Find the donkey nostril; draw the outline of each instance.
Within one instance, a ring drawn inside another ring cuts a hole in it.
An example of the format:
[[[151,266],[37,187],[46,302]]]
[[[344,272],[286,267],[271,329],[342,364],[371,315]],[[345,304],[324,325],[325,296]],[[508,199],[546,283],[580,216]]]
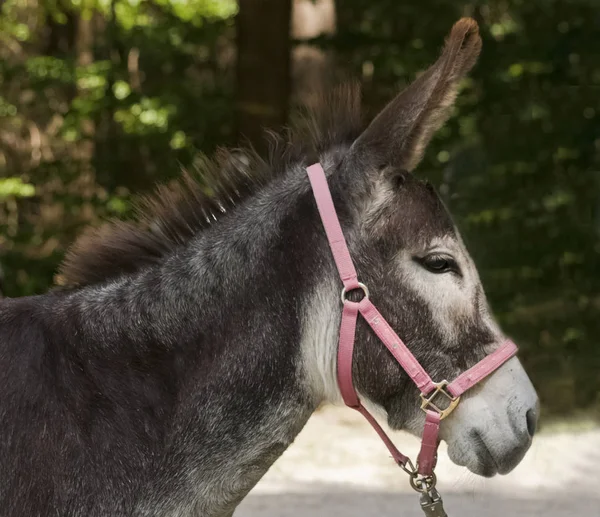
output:
[[[534,409],[529,409],[526,414],[527,429],[530,437],[533,437],[536,431],[537,423],[537,411]]]

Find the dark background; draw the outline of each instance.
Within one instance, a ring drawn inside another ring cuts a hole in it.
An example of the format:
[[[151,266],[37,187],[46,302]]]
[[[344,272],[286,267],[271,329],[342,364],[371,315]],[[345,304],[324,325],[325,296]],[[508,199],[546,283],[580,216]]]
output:
[[[504,327],[521,345],[523,358],[542,397],[546,415],[575,415],[588,408],[598,417],[600,405],[600,173],[600,3],[596,0],[401,1],[397,0],[81,0],[5,0],[0,3],[0,262],[3,295],[18,296],[44,292],[51,286],[64,250],[86,224],[98,224],[104,217],[129,215],[131,197],[151,188],[156,181],[166,181],[220,145],[233,145],[244,135],[259,149],[265,148],[261,127],[277,128],[294,117],[294,106],[310,98],[311,87],[334,77],[357,78],[363,83],[365,104],[369,113],[376,110],[437,57],[445,35],[460,16],[471,15],[479,21],[484,42],[481,60],[463,86],[452,119],[434,139],[418,172],[435,183],[451,208],[476,261],[493,308]]]

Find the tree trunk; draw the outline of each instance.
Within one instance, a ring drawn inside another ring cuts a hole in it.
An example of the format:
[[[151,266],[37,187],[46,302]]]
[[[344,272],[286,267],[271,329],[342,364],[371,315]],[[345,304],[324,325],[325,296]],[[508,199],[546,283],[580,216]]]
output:
[[[81,120],[80,125],[83,138],[78,147],[78,153],[80,172],[79,184],[81,188],[81,192],[84,197],[91,197],[93,191],[94,179],[93,161],[95,150],[95,145],[96,127],[93,118],[86,117]],[[76,65],[79,67],[86,67],[90,65],[94,62],[94,29],[93,18],[94,14],[93,3],[91,0],[87,0],[83,5],[78,21],[75,45],[76,57]],[[77,84],[77,95],[81,98],[86,98],[89,94],[86,88],[81,86],[79,82]]]
[[[260,151],[264,151],[266,146],[263,136],[263,128],[276,129],[286,123],[290,92],[291,81],[290,74],[290,36],[291,0],[239,0],[239,12],[237,18],[237,129],[238,137],[247,138]]]
[[[335,68],[332,51],[325,51],[316,46],[305,43],[300,43],[292,51],[292,98],[295,103],[302,105],[310,105],[315,93],[323,90],[332,85],[336,78],[332,72]],[[296,40],[305,40],[323,35],[332,36],[336,30],[335,0],[294,0],[292,23],[292,37]]]

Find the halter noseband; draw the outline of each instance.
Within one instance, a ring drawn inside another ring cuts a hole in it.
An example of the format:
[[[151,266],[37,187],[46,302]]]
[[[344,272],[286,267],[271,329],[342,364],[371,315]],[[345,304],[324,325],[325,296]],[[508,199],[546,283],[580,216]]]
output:
[[[492,353],[451,382],[434,382],[407,347],[390,326],[370,300],[368,288],[359,281],[341,228],[322,166],[317,163],[306,168],[320,215],[343,286],[342,295],[343,309],[340,330],[337,363],[338,384],[345,404],[363,415],[379,435],[398,465],[410,475],[412,487],[426,495],[431,495],[435,484],[434,468],[436,463],[440,422],[456,408],[460,401],[460,396],[485,378],[516,354],[517,346],[509,339]],[[352,363],[356,324],[359,312],[421,392],[421,408],[427,413],[416,469],[409,458],[398,450],[375,419],[361,403],[352,383]],[[346,293],[359,289],[365,294],[360,302],[354,302],[348,299]],[[446,408],[439,407],[438,397],[446,399]]]

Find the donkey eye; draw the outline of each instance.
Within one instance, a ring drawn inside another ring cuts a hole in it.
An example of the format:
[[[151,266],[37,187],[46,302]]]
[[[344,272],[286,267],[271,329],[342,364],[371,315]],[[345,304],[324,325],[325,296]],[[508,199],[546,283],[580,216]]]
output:
[[[440,273],[453,272],[457,274],[461,274],[457,264],[453,258],[447,255],[433,254],[420,258],[416,259],[422,266],[433,273],[439,274]]]

